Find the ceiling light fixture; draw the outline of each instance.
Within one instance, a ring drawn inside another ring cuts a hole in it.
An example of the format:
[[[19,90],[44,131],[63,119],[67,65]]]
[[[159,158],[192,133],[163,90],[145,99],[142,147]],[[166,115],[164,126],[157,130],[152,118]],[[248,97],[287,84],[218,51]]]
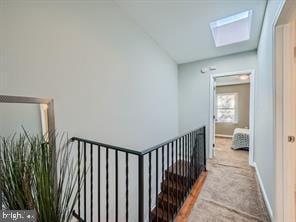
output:
[[[249,75],[242,75],[241,77],[240,75],[240,80],[249,80]]]

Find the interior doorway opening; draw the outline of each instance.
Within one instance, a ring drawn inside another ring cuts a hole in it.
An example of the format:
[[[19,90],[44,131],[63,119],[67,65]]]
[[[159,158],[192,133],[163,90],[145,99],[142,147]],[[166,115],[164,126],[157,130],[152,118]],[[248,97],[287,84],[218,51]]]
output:
[[[210,121],[210,158],[213,158],[217,154],[224,155],[225,161],[231,162],[233,157],[238,157],[237,161],[241,161],[253,166],[253,154],[254,150],[253,141],[253,122],[254,114],[253,116],[254,98],[254,71],[244,71],[238,72],[211,75],[211,88],[210,96],[211,94]]]

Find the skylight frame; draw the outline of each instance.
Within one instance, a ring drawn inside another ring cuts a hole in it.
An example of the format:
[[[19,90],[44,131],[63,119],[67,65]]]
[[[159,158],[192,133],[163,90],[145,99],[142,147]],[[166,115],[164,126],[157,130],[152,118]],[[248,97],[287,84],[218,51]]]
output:
[[[215,42],[215,46],[218,47],[237,43],[249,40],[250,39],[251,31],[251,27],[253,14],[253,10],[251,9],[236,14],[219,19],[212,22],[210,22],[210,28]],[[225,43],[227,44],[221,43],[219,43],[219,39],[217,39],[217,35],[216,30],[224,26],[230,25],[230,24],[242,21],[243,20],[245,20],[248,19],[248,36],[242,40],[241,41],[237,40],[230,43]]]

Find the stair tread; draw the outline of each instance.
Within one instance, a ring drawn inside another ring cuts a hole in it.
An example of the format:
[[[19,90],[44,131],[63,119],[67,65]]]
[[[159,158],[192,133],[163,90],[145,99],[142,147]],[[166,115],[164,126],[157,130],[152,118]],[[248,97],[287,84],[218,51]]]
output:
[[[166,203],[165,206],[166,210],[167,208],[167,203],[171,206],[176,207],[174,208],[178,207],[180,200],[177,199],[177,198],[167,194],[168,193],[161,192],[158,197],[158,203],[166,202],[164,203]],[[162,207],[160,203],[159,207]]]
[[[195,169],[194,165],[189,161],[182,160],[178,160],[165,171],[165,179],[161,183],[161,191],[157,197],[157,204],[151,212],[151,216],[152,222],[156,221],[161,222],[167,222],[173,219],[175,214],[181,205],[182,202],[186,195],[189,190],[188,181],[190,184],[193,180],[195,176],[191,175],[193,169]]]
[[[190,170],[192,167],[192,166],[189,161],[181,160],[179,160],[177,161],[165,171],[168,173],[171,173],[176,175],[178,176],[182,176],[186,177],[190,174]]]
[[[157,208],[159,207],[155,208],[154,208],[151,213],[152,213],[153,218],[155,221],[156,215],[159,219],[160,218],[165,221],[169,221],[169,218],[170,220],[173,216],[173,213],[171,212],[168,213],[167,211],[161,208]]]
[[[176,198],[172,196],[167,194],[168,193],[161,192],[158,197],[163,200],[165,201],[174,202],[176,201]]]
[[[184,191],[188,190],[188,188],[182,184],[174,181],[168,180],[164,180],[166,181],[162,182],[162,188],[165,190],[167,190],[167,188],[172,189],[177,191],[186,192]]]

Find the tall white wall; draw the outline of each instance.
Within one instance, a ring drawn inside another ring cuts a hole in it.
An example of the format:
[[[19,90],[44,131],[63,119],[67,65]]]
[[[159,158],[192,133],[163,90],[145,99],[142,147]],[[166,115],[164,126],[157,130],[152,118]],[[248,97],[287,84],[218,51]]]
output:
[[[244,53],[221,57],[179,65],[179,118],[180,134],[203,125],[206,125],[207,129],[207,135],[209,135],[209,122],[210,118],[209,114],[210,102],[210,74],[225,73],[235,71],[240,71],[245,70],[256,69],[257,59],[256,51],[252,51]],[[218,69],[209,73],[203,74],[199,71],[204,67],[212,66],[210,65],[215,65]]]
[[[274,104],[275,106],[274,76],[273,74],[274,70],[274,65],[273,60],[274,56],[273,37],[273,23],[281,2],[281,0],[268,1],[268,3],[258,48],[258,74],[255,78],[256,85],[255,116],[255,156],[259,174],[260,174],[265,191],[272,211],[276,210],[275,209],[275,152],[274,148],[275,143],[274,136],[275,131],[274,129],[275,125],[274,110],[275,112]]]
[[[141,150],[174,137],[178,135],[178,82],[177,65],[142,30],[126,17],[114,3],[105,1],[39,1],[7,1],[0,3],[0,94],[17,95],[50,98],[54,98],[56,125],[59,132],[66,132],[71,136],[77,136],[107,143]],[[129,191],[130,197],[129,210],[130,220],[134,221],[137,215],[137,159],[130,155],[129,176]],[[125,208],[125,158],[124,154],[120,154],[120,186],[119,197],[120,221],[124,220]],[[110,221],[114,221],[114,152],[110,152]],[[101,171],[101,214],[101,219],[105,219],[105,171]],[[94,182],[95,193],[93,202],[97,204],[97,178]],[[102,151],[101,169],[105,169],[105,151]],[[95,159],[94,175],[97,175],[97,160]],[[97,206],[95,205],[95,221],[97,217]],[[87,206],[89,210],[90,199],[88,195]],[[89,179],[87,193],[89,194]],[[96,149],[93,156],[97,156]]]
[[[0,18],[1,22],[0,37],[1,58],[0,73],[0,94],[18,95],[51,98],[55,99],[55,108],[56,126],[58,130],[68,132],[70,136],[78,136],[137,149],[142,149],[161,142],[177,135],[178,131],[178,102],[177,65],[141,30],[131,21],[126,18],[115,4],[102,1],[84,3],[80,2],[54,1],[24,3],[13,1],[0,4],[1,9]]]

